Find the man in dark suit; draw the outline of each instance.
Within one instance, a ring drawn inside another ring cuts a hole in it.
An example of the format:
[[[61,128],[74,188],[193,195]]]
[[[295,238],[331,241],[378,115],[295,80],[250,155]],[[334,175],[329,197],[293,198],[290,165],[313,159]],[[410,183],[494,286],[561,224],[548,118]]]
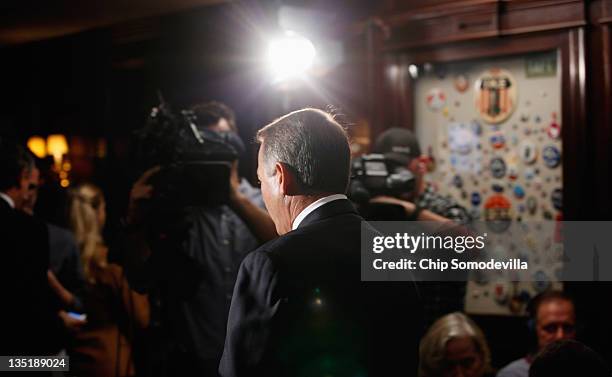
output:
[[[27,198],[30,173],[34,166],[33,159],[25,149],[11,142],[0,140],[0,228],[2,232],[0,247],[2,254],[2,270],[0,274],[0,289],[3,305],[0,327],[0,355],[48,355],[58,351],[63,327],[62,323],[52,303],[52,296],[47,279],[47,273],[49,266],[49,248],[47,228],[45,224],[26,214],[17,210]]]
[[[360,282],[360,246],[362,219],[344,194],[349,181],[350,167],[350,153],[348,139],[344,129],[327,113],[313,109],[305,109],[288,114],[260,130],[257,137],[261,145],[258,157],[258,173],[264,201],[280,237],[265,244],[245,258],[240,268],[231,304],[224,352],[219,371],[223,377],[251,376],[383,376],[412,375],[416,374],[420,319],[420,309],[413,283],[383,284]],[[364,224],[365,231],[374,231]]]

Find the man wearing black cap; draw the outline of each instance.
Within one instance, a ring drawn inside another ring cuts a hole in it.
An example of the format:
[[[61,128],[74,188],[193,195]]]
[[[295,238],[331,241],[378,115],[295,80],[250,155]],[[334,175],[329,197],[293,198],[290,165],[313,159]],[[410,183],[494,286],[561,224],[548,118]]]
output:
[[[373,152],[382,154],[398,167],[406,167],[415,175],[416,179],[415,189],[402,195],[398,198],[385,196],[372,198],[371,202],[398,205],[405,209],[407,219],[415,221],[444,222],[454,221],[460,224],[467,223],[472,220],[466,209],[454,201],[451,197],[438,194],[431,185],[424,181],[424,176],[427,170],[426,165],[426,156],[422,156],[420,145],[414,133],[409,130],[401,128],[390,128],[381,134],[377,139],[373,148]],[[463,298],[465,294],[465,282],[420,282],[419,287],[422,294],[422,302],[425,321],[436,319],[445,313],[463,310]],[[397,220],[395,219],[379,219],[383,220]]]
[[[471,218],[467,210],[461,206],[449,196],[443,196],[437,193],[432,186],[425,181],[424,176],[426,172],[426,157],[422,155],[420,145],[414,133],[409,130],[401,128],[390,128],[381,134],[377,139],[373,148],[373,152],[382,154],[390,161],[397,166],[406,167],[416,176],[415,190],[402,194],[400,198],[386,197],[379,197],[372,199],[373,203],[384,203],[400,205],[405,208],[408,219],[422,221],[445,221],[452,220],[463,224],[469,222]]]

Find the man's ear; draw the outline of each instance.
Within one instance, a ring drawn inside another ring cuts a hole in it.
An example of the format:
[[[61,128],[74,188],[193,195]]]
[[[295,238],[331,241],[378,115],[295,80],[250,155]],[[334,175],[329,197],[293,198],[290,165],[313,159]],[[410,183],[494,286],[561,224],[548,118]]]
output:
[[[277,162],[275,167],[278,177],[279,181],[280,193],[287,196],[293,196],[299,194],[299,186],[297,181],[293,170],[288,165],[281,163]]]

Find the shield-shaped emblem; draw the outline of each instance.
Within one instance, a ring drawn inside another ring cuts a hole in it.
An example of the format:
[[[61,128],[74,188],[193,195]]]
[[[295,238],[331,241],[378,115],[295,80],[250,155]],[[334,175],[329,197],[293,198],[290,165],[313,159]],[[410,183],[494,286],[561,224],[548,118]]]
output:
[[[475,102],[476,108],[482,119],[489,124],[497,124],[502,122],[507,119],[511,115],[515,108],[517,103],[517,82],[508,70],[498,69],[490,69],[482,74],[475,82]]]

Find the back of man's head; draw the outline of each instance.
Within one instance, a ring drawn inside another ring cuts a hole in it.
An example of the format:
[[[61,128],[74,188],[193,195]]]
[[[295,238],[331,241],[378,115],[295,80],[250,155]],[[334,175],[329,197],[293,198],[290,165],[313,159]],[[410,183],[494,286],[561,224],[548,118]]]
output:
[[[12,141],[4,139],[0,139],[0,192],[6,191],[12,188],[20,186],[20,180],[24,171],[29,172],[34,166],[34,160],[30,153],[23,147]]]
[[[586,377],[610,377],[610,370],[598,354],[590,348],[581,343],[574,340],[562,340],[551,343],[541,350],[532,363],[529,370],[529,377],[573,377],[577,376]]]
[[[287,114],[261,129],[257,134],[257,139],[262,145],[266,175],[273,175],[275,163],[282,163],[289,167],[294,174],[300,188],[300,195],[311,195],[345,193],[349,181],[350,169],[350,151],[348,138],[345,130],[331,115],[318,109],[307,108]]]

